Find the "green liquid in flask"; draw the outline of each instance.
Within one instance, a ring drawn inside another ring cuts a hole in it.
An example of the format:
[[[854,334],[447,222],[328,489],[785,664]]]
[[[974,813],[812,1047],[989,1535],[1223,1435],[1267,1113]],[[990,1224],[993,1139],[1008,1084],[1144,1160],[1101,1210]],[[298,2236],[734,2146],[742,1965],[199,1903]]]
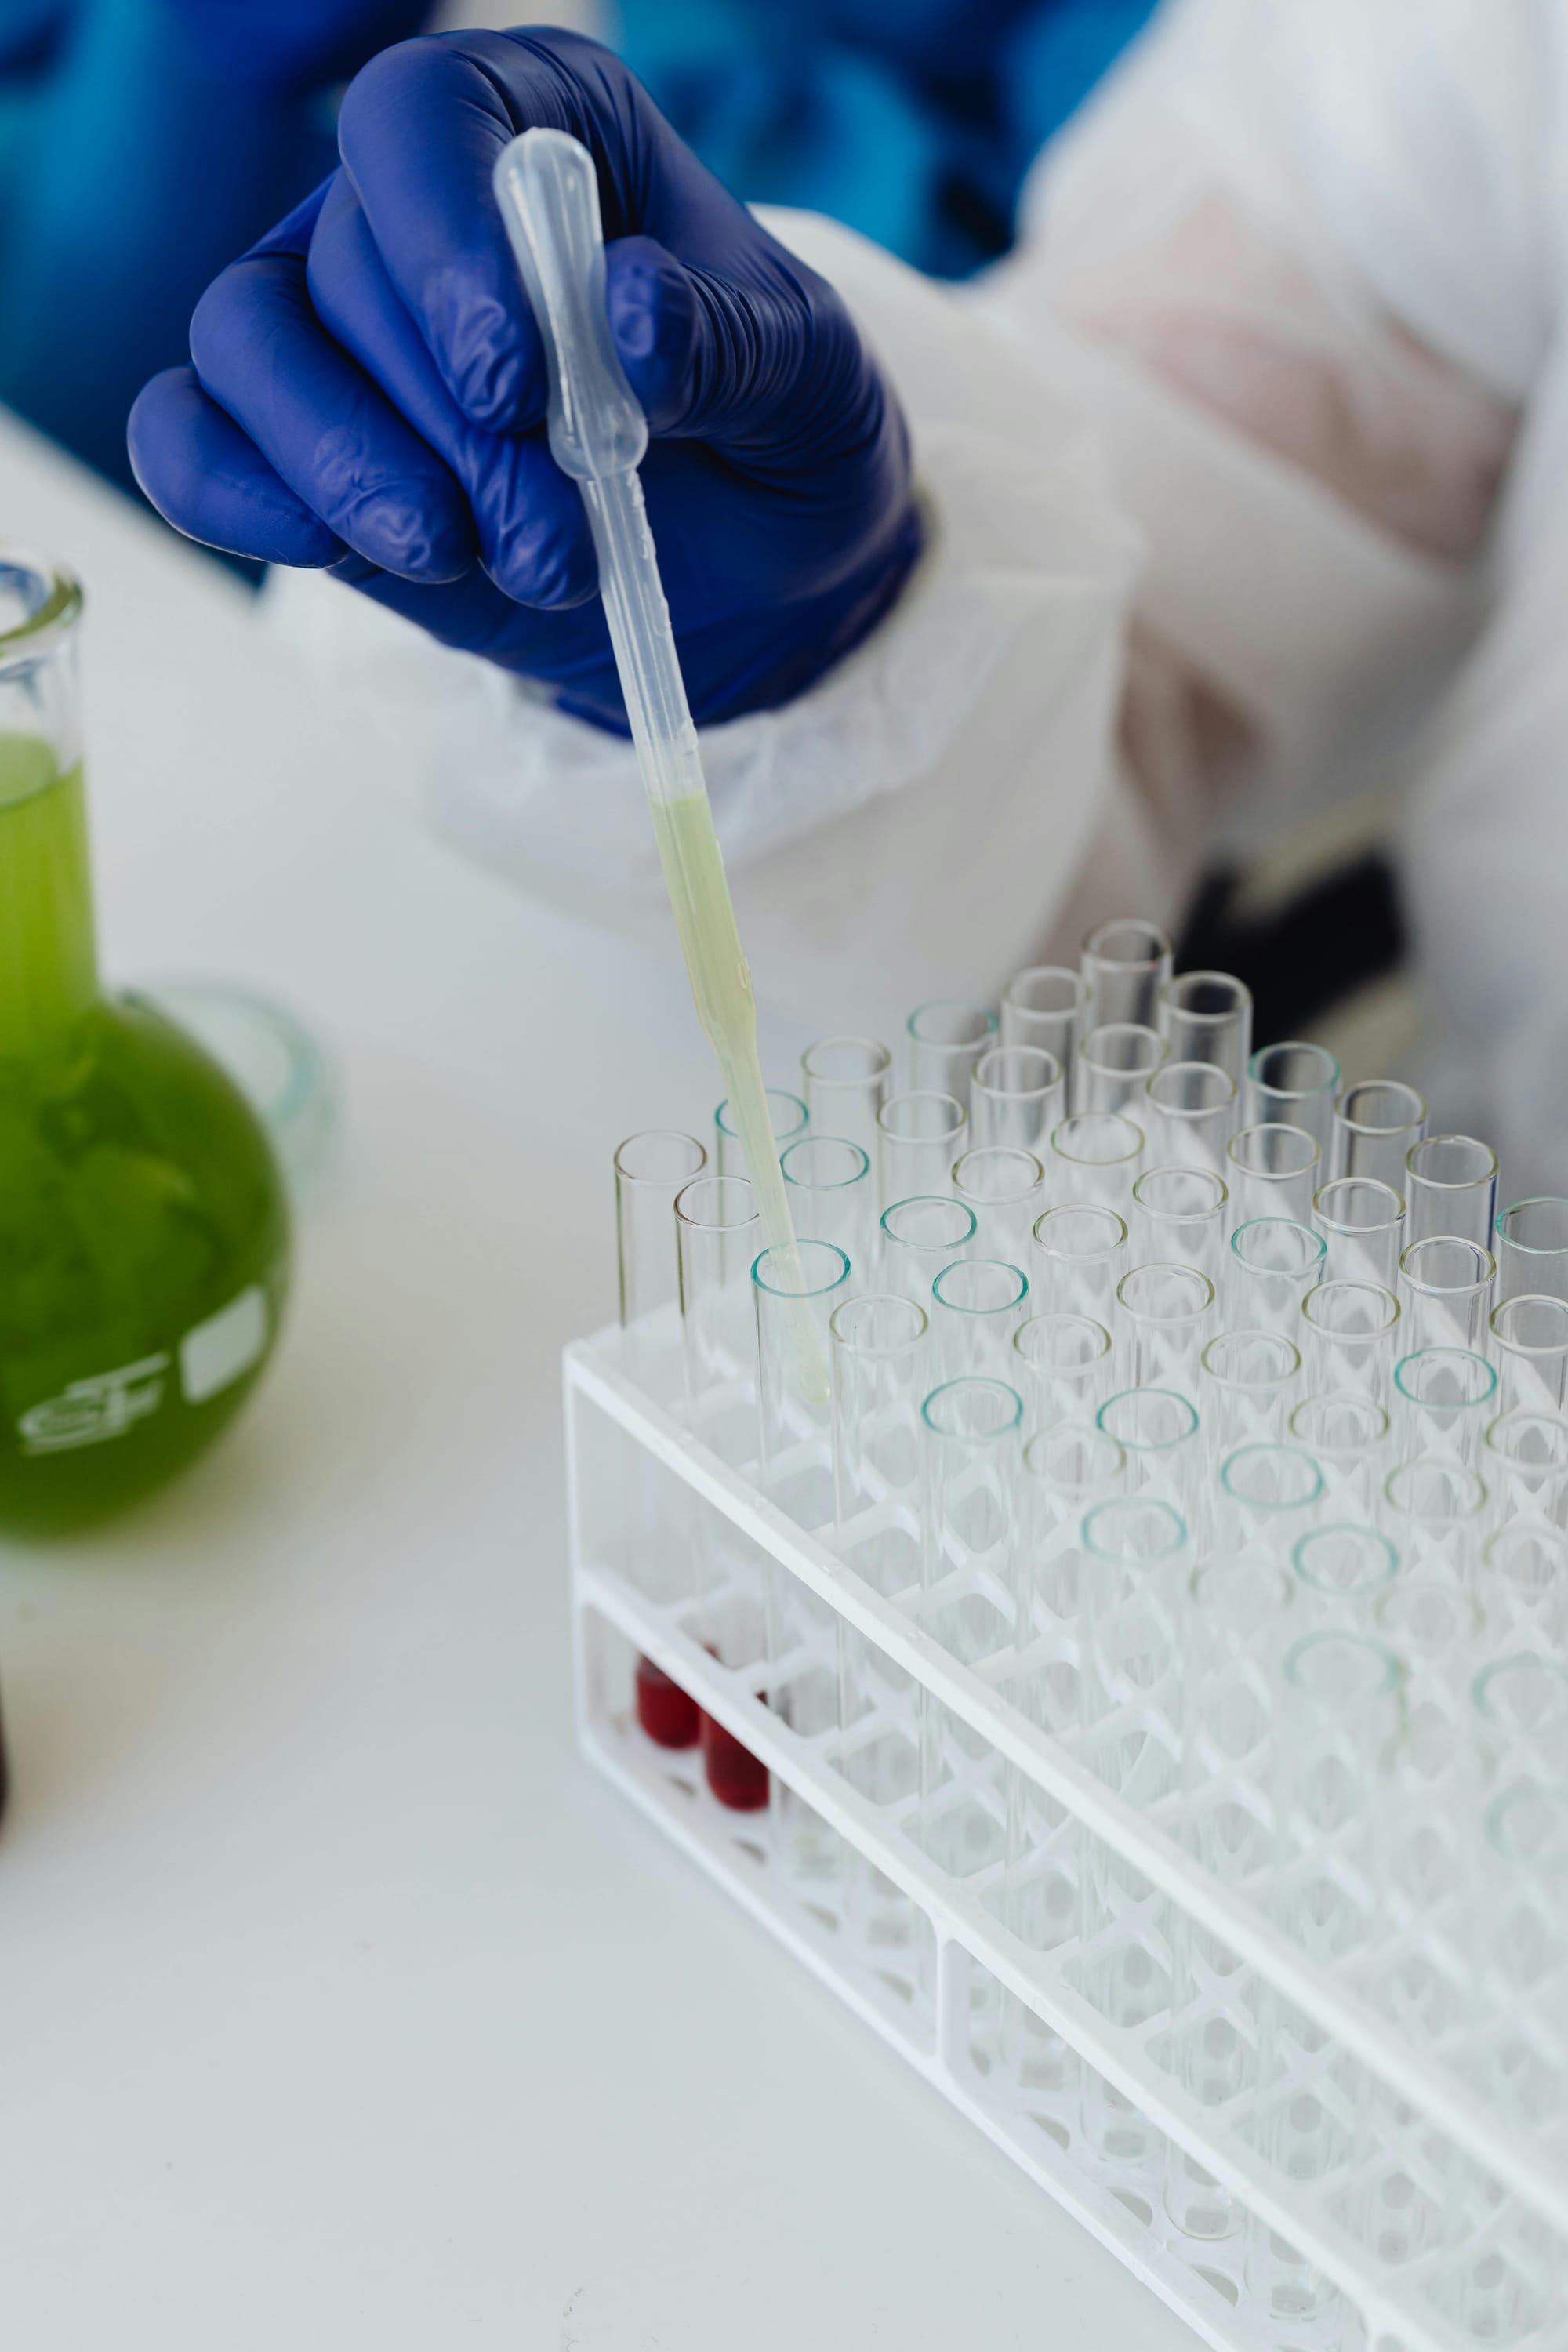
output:
[[[271,1350],[287,1282],[289,1228],[282,1181],[267,1139],[248,1105],[207,1054],[150,1004],[103,996],[98,984],[81,769],[58,773],[48,744],[29,736],[0,735],[0,1534],[49,1534],[97,1517],[162,1482],[204,1448],[240,1409]]]

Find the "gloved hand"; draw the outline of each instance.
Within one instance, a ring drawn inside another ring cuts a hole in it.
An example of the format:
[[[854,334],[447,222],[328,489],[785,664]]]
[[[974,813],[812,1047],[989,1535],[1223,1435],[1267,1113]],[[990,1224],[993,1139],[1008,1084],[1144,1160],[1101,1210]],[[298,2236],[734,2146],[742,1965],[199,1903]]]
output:
[[[192,323],[193,366],[155,377],[133,408],[129,441],[139,482],[163,514],[194,538],[274,562],[327,568],[441,639],[555,686],[565,709],[624,732],[625,723],[581,499],[548,456],[542,351],[489,186],[496,154],[523,127],[560,126],[586,142],[597,163],[606,244],[607,308],[616,344],[653,435],[642,478],[694,714],[702,722],[778,704],[803,689],[862,637],[895,598],[920,549],[906,431],[893,397],[833,289],[765,233],[686,150],[618,59],[588,39],[556,32],[460,35],[413,41],[374,58],[349,87],[339,124],[342,169],[206,292]]]

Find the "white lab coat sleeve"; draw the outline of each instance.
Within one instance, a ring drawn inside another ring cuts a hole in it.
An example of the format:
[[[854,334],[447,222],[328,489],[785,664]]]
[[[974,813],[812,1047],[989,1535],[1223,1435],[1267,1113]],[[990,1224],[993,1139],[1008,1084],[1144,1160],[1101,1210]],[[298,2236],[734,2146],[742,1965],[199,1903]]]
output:
[[[928,547],[900,602],[870,638],[810,691],[784,708],[703,730],[702,747],[717,822],[761,995],[816,1021],[885,1018],[924,995],[991,991],[1030,955],[1091,861],[1113,897],[1144,898],[1161,862],[1115,769],[1113,740],[1127,604],[1140,544],[1113,503],[1083,418],[1041,380],[1037,357],[1012,334],[844,228],[793,214],[769,224],[841,290],[902,394],[910,418]],[[446,840],[528,888],[620,931],[670,942],[656,856],[630,746],[560,712],[542,695],[479,660],[446,651],[329,581],[279,574],[268,588],[273,613],[382,722]]]

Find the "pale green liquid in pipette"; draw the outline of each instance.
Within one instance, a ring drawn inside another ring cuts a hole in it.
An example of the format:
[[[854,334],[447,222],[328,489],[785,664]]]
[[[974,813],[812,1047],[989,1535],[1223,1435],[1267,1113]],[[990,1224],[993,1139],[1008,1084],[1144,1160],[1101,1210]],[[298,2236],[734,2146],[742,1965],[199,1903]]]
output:
[[[700,1020],[721,1064],[732,1117],[744,1151],[768,1243],[799,1283],[799,1258],[757,1050],[754,993],[742,944],[707,795],[694,793],[675,801],[650,800],[656,835]],[[802,1303],[793,1316],[802,1391],[819,1405],[828,1395],[827,1371],[809,1311]]]

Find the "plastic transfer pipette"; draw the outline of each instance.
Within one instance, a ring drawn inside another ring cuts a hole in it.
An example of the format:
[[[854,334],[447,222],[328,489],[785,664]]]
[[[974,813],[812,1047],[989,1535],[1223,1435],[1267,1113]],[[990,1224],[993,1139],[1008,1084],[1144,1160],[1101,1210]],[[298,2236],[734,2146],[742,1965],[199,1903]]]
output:
[[[493,184],[508,235],[543,340],[548,370],[548,437],[554,462],[579,485],[597,553],[600,588],[633,738],[699,1017],[718,1057],[770,1248],[777,1252],[791,1289],[803,1288],[800,1262],[758,1058],[754,990],[740,940],[637,470],[648,443],[646,419],[622,370],[608,327],[601,216],[595,167],[585,146],[564,131],[533,128],[510,142],[497,162]],[[809,1313],[803,1304],[795,1318],[801,1386],[816,1402],[826,1399],[827,1371]]]

